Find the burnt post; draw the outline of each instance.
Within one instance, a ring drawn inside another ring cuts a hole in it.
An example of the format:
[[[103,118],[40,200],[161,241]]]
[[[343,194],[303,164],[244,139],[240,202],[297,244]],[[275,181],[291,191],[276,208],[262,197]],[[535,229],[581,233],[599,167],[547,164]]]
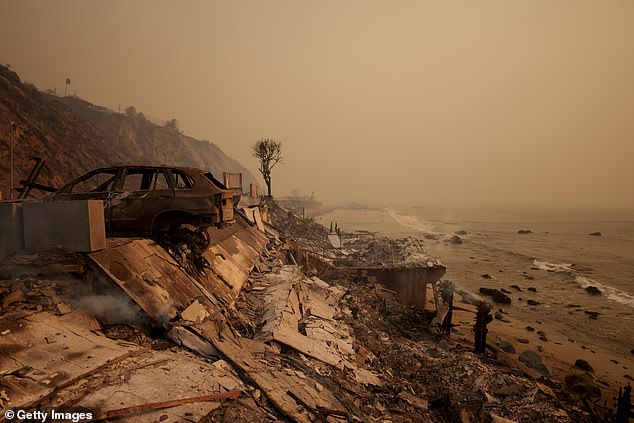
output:
[[[634,417],[633,407],[631,401],[631,386],[628,384],[624,389],[620,387],[619,390],[619,394],[617,400],[617,407],[615,419],[615,423],[628,423],[630,418],[630,417]]]
[[[478,305],[475,324],[474,327],[474,352],[478,354],[484,354],[486,350],[486,339],[488,331],[487,326],[493,319],[491,315],[491,305],[487,302],[481,301]]]
[[[10,186],[9,188],[10,200],[14,200],[14,143],[15,133],[17,126],[15,122],[10,122]]]

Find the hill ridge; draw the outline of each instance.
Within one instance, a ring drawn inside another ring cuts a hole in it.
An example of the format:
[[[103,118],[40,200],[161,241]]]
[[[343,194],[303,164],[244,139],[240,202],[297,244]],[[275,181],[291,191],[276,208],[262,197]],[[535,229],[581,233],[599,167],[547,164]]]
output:
[[[59,187],[68,181],[94,168],[128,164],[185,166],[210,170],[218,179],[222,179],[222,172],[243,172],[243,184],[246,190],[250,182],[258,183],[252,173],[236,160],[228,156],[214,143],[190,137],[172,128],[159,126],[146,119],[142,113],[121,114],[77,97],[61,97],[38,90],[34,85],[22,82],[17,74],[8,68],[0,65],[0,188],[4,199],[9,198],[9,146],[11,138],[10,122],[16,122],[18,136],[14,136],[15,186],[19,186],[20,179],[26,179],[33,165],[32,158],[39,157],[46,161],[49,170],[42,171],[39,183]]]

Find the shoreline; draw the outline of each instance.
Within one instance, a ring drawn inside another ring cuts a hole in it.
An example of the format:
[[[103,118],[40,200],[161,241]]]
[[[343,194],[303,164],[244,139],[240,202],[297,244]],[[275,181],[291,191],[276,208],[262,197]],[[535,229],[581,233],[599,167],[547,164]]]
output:
[[[583,291],[571,291],[569,275],[536,269],[531,260],[522,262],[516,257],[501,257],[503,254],[469,239],[468,234],[460,245],[452,245],[437,239],[426,239],[422,235],[421,227],[415,229],[388,219],[393,219],[382,210],[358,210],[337,209],[315,215],[315,220],[325,226],[332,220],[338,222],[340,227],[349,230],[372,230],[394,239],[406,234],[422,239],[424,248],[447,266],[447,272],[443,279],[452,281],[472,292],[477,293],[479,287],[505,288],[509,290],[509,285],[521,286],[522,293],[511,289],[513,300],[510,306],[497,304],[487,297],[483,299],[493,304],[493,312],[504,310],[500,315],[504,321],[495,318],[489,325],[489,341],[503,340],[512,343],[517,355],[526,350],[536,351],[542,358],[554,379],[564,384],[566,375],[579,370],[574,367],[576,359],[586,360],[594,369],[592,375],[604,394],[603,399],[611,398],[617,393],[619,388],[634,380],[634,355],[628,351],[634,347],[616,331],[604,332],[605,325],[609,326],[608,320],[617,320],[622,317],[619,313],[610,314],[603,309],[593,308],[600,311],[597,320],[590,319],[591,307],[570,308],[566,295],[587,295],[588,302],[597,301]],[[451,339],[473,343],[474,312],[456,311],[452,322],[459,324],[457,333],[451,333]],[[398,235],[386,231],[385,227],[397,229]],[[526,303],[528,299],[538,303],[530,308]],[[530,287],[537,287],[536,292],[526,291]],[[454,301],[455,305],[462,308],[464,304]],[[487,274],[492,274],[491,279],[482,279]],[[628,309],[614,307],[628,314]],[[541,340],[538,331],[544,334]],[[594,337],[598,332],[602,338]]]

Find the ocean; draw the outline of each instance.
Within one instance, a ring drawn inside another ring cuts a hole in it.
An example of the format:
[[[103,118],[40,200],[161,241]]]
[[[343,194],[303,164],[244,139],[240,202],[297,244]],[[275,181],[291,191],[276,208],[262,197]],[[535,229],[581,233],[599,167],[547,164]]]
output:
[[[601,348],[622,357],[619,364],[626,371],[634,366],[634,211],[559,210],[525,210],[441,209],[425,207],[402,207],[398,208],[338,209],[318,216],[314,219],[328,227],[334,221],[344,231],[365,230],[374,231],[383,236],[400,237],[412,236],[423,239],[424,248],[448,266],[445,278],[475,293],[482,287],[504,289],[510,292],[513,304],[503,307],[508,316],[535,326],[546,324],[551,332],[551,338],[576,344],[583,349]],[[456,233],[461,231],[462,244],[452,244],[446,241]],[[596,296],[586,290],[589,285],[598,289]],[[529,299],[538,304],[527,304]],[[530,231],[521,235],[519,230]]]

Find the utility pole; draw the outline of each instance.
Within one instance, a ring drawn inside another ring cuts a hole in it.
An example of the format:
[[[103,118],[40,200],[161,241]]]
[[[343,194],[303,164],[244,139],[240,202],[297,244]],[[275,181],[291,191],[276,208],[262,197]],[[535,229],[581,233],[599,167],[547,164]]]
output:
[[[14,184],[14,140],[16,124],[15,122],[11,122],[10,125],[10,200],[13,200]]]

